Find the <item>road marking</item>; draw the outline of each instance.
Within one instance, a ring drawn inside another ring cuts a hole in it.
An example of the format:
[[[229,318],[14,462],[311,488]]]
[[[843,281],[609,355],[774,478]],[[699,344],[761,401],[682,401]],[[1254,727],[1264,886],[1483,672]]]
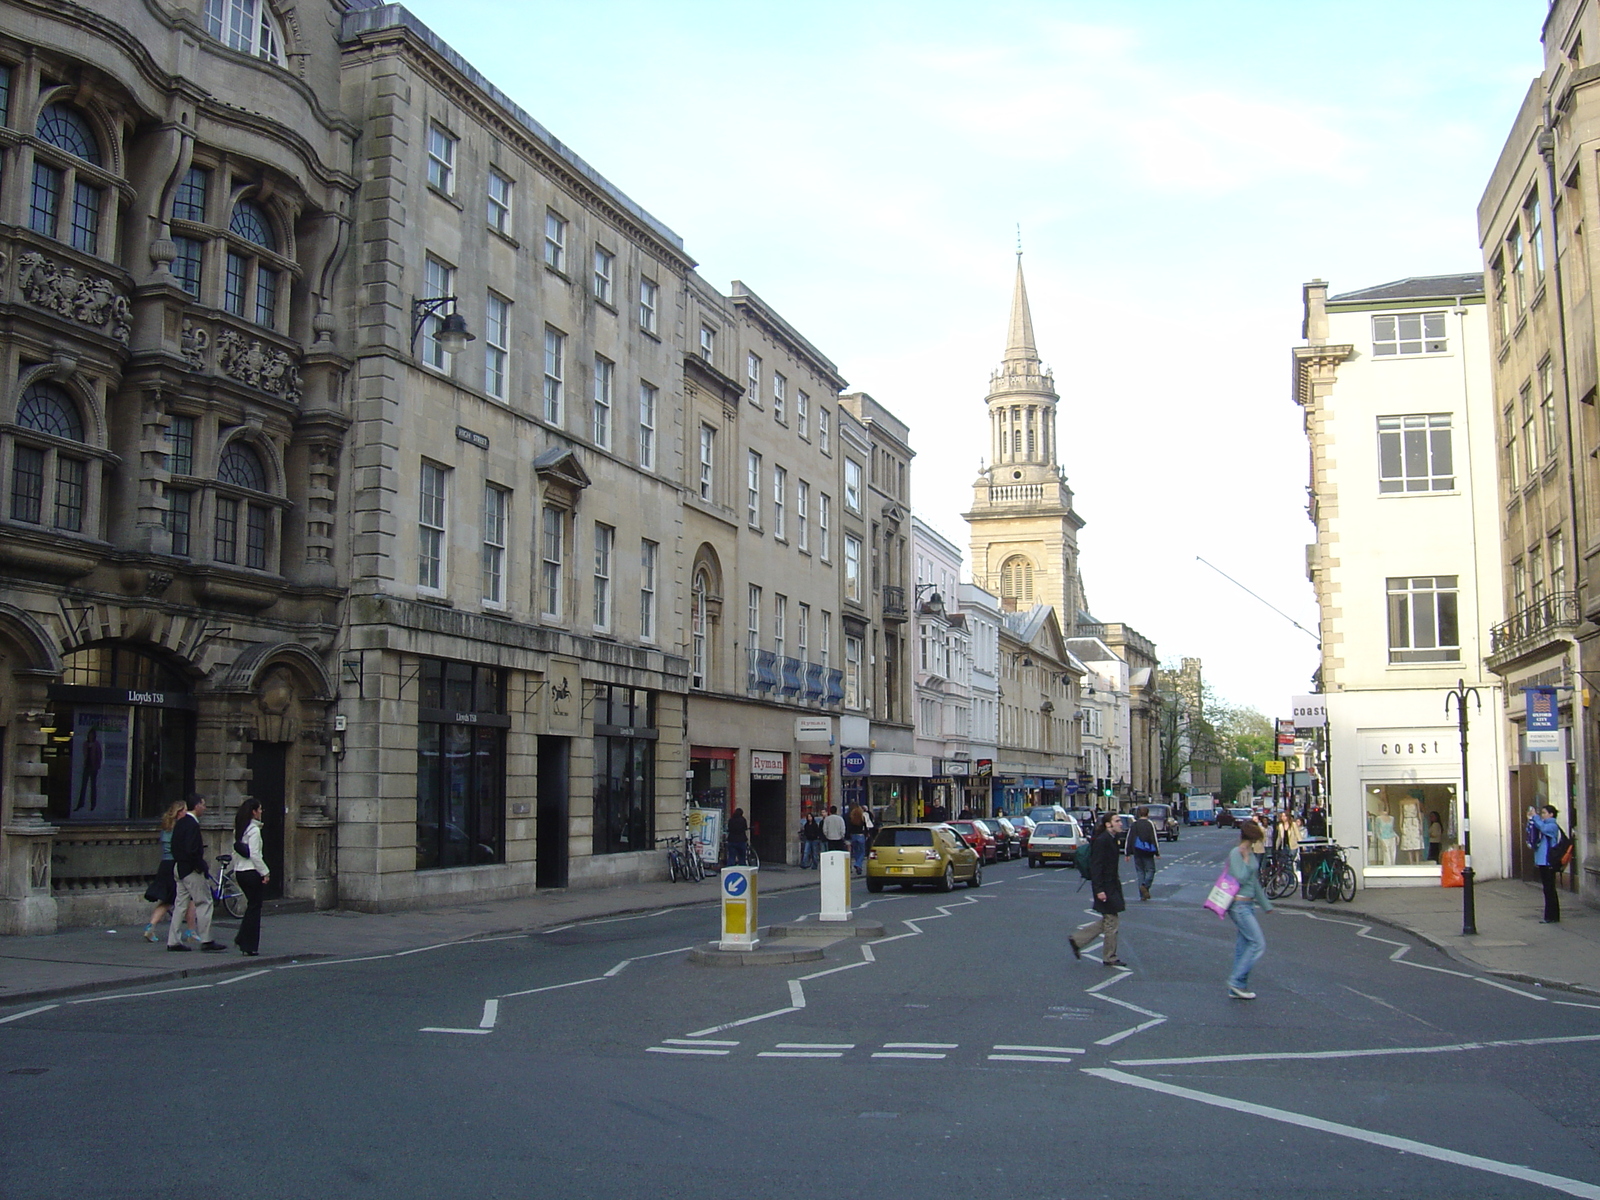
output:
[[[658,1046],[647,1047],[647,1052],[666,1054],[716,1056],[727,1056],[731,1051],[720,1049]]]
[[[799,979],[790,979],[788,983],[792,1007],[797,1009],[806,1007],[806,1000],[802,984]]]
[[[460,1028],[438,1027],[423,1027],[418,1031],[448,1034],[469,1035],[487,1035],[493,1031],[489,1028]]]
[[[765,1013],[724,1023],[698,1031],[691,1032],[688,1037],[695,1038],[754,1023],[760,1021],[798,1011],[796,1007],[791,1006]]]
[[[1104,989],[1122,981],[1131,975],[1131,971],[1125,971],[1104,980],[1100,983],[1084,990],[1090,994],[1095,994]]]
[[[1106,1046],[1112,1045],[1124,1039],[1165,1022],[1166,1018],[1158,1015],[1156,1018],[1096,1041],[1095,1045]]]
[[[584,984],[603,981],[604,976],[586,978],[553,985],[548,985],[516,992],[503,994],[498,998],[503,999],[535,994],[578,986]]]
[[[210,983],[168,988],[136,993],[123,993],[74,1000],[67,1002],[72,1005],[91,1003],[128,998],[138,998],[180,992],[208,989],[216,985]]]
[[[1096,995],[1097,999],[1123,1007],[1147,1017],[1156,1018],[1164,1018],[1164,1015],[1142,1007],[1127,1001],[1106,995]]]
[[[841,1051],[764,1051],[758,1052],[757,1057],[787,1058],[800,1059],[835,1059],[844,1057]]]
[[[271,968],[264,968],[258,970],[219,981],[216,986],[226,986],[244,980],[246,980],[270,973]]]
[[[860,947],[864,960],[870,964],[876,961],[875,955],[870,945],[865,944]]]
[[[894,1051],[881,1051],[871,1054],[874,1059],[898,1059],[931,1060],[943,1059],[947,1057],[944,1053],[933,1053]]]
[[[328,959],[299,963],[284,964],[276,969],[282,970],[299,969],[329,965],[338,965],[383,960],[395,957],[394,953],[342,958]]]
[[[985,1057],[991,1061],[1044,1062],[1071,1065],[1071,1060],[1060,1056],[1016,1054],[990,1054]]]
[[[1588,1200],[1600,1200],[1600,1186],[1534,1169],[1326,1120],[1140,1077],[1111,1069],[1085,1068],[1084,1073],[1114,1082],[1181,1098],[1224,1109],[1235,1114],[1243,1113],[1415,1155],[1539,1185]]]
[[[803,1043],[781,1042],[776,1044],[777,1049],[810,1050],[850,1050],[856,1048],[854,1043]]]
[[[695,1040],[675,1038],[662,1039],[665,1044],[690,1045],[701,1045],[735,1047],[741,1044],[738,1040],[717,1040],[713,1039]]]
[[[997,1051],[1016,1051],[1058,1054],[1085,1054],[1086,1050],[1082,1048],[1026,1045],[998,1044],[992,1048]]]
[[[953,1043],[906,1042],[893,1042],[884,1044],[884,1049],[910,1049],[945,1050],[958,1048],[959,1044]]]
[[[491,1030],[495,1025],[498,1012],[499,1000],[492,998],[485,1001],[483,1013],[480,1022],[480,1029]]]
[[[1416,1055],[1472,1051],[1481,1049],[1600,1042],[1600,1034],[1521,1039],[1491,1040],[1431,1046],[1370,1048],[1346,1050],[1247,1053],[1241,1054],[1123,1060],[1114,1060],[1120,1066],[1192,1065],[1231,1062],[1268,1061],[1288,1061]]]
[[[1495,980],[1482,977],[1474,977],[1476,982],[1531,999],[1543,1002],[1547,1000],[1545,996],[1523,990]]]
[[[52,1003],[30,1009],[10,1015],[0,1019],[0,1024],[12,1022],[53,1009],[60,1006]]]
[[[1600,1009],[1600,1005],[1577,1002],[1565,1001],[1556,1000],[1551,1002],[1557,1005],[1562,1006],[1576,1007],[1588,1009]]]

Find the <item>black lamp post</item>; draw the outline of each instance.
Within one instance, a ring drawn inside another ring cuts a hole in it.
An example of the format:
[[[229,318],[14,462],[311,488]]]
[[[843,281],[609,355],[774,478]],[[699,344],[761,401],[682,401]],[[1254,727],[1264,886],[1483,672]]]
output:
[[[416,342],[427,319],[431,316],[438,316],[441,310],[448,306],[452,309],[443,316],[435,338],[446,353],[454,355],[461,352],[468,341],[475,340],[475,335],[471,334],[462,315],[454,309],[457,297],[451,296],[413,298],[412,305],[412,325],[410,343],[411,353],[415,353]]]
[[[1447,693],[1445,704],[1446,716],[1450,713],[1452,699],[1455,703],[1460,741],[1461,765],[1461,824],[1464,858],[1463,881],[1463,935],[1476,935],[1474,891],[1474,873],[1471,854],[1469,793],[1468,788],[1468,717],[1466,702],[1469,697],[1475,702],[1481,714],[1481,699],[1476,688],[1469,687],[1458,677],[1458,687]]]
[[[915,585],[914,592],[914,605],[921,606],[924,592],[930,593],[926,602],[926,611],[933,615],[943,618],[946,614],[945,603],[940,594],[935,590],[936,585],[932,583],[924,583]]]

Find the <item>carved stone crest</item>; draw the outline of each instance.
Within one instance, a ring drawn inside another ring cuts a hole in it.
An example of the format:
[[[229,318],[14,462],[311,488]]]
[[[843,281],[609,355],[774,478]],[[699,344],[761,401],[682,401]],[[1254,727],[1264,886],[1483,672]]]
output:
[[[254,339],[248,339],[232,329],[224,329],[217,337],[221,371],[230,377],[248,385],[297,403],[301,397],[302,381],[294,360],[287,352]]]
[[[195,325],[186,319],[184,323],[182,335],[182,355],[191,369],[198,372],[206,370],[205,353],[210,344],[210,334],[204,327]]]
[[[131,330],[131,308],[127,299],[106,279],[85,274],[81,278],[73,268],[59,266],[34,250],[18,259],[18,284],[23,295],[28,301],[68,319],[103,329],[117,341],[127,345]]]

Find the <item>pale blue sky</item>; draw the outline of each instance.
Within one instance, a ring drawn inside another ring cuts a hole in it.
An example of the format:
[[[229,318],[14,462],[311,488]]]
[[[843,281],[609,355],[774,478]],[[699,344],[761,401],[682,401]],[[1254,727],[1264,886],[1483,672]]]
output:
[[[1299,338],[1301,281],[1322,276],[1339,292],[1405,276],[1479,269],[1474,209],[1523,94],[1540,65],[1545,0],[1301,0],[1157,0],[1147,3],[653,3],[594,0],[570,6],[492,0],[414,0],[410,10],[577,153],[678,233],[714,285],[743,279],[836,362],[853,387],[870,392],[912,426],[915,511],[963,547],[970,486],[988,442],[983,396],[1003,346],[1017,222],[1022,224],[1037,340],[1061,391],[1061,457],[1083,515],[1082,572],[1097,617],[1131,622],[1169,658],[1198,655],[1222,696],[1280,715],[1315,667],[1314,642],[1194,561],[1201,554],[1312,628],[1316,611],[1304,576],[1306,449],[1290,388],[1290,348]]]

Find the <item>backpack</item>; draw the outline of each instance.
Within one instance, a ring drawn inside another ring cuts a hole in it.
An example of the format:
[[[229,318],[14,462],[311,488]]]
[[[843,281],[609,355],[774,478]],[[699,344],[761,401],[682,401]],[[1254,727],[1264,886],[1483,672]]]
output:
[[[1081,842],[1075,853],[1075,865],[1079,873],[1084,880],[1092,880],[1091,866],[1090,866],[1092,847],[1090,841],[1086,840]]]
[[[1573,856],[1573,843],[1569,835],[1558,828],[1558,836],[1547,852],[1547,863],[1559,872],[1565,870],[1571,863]]]

